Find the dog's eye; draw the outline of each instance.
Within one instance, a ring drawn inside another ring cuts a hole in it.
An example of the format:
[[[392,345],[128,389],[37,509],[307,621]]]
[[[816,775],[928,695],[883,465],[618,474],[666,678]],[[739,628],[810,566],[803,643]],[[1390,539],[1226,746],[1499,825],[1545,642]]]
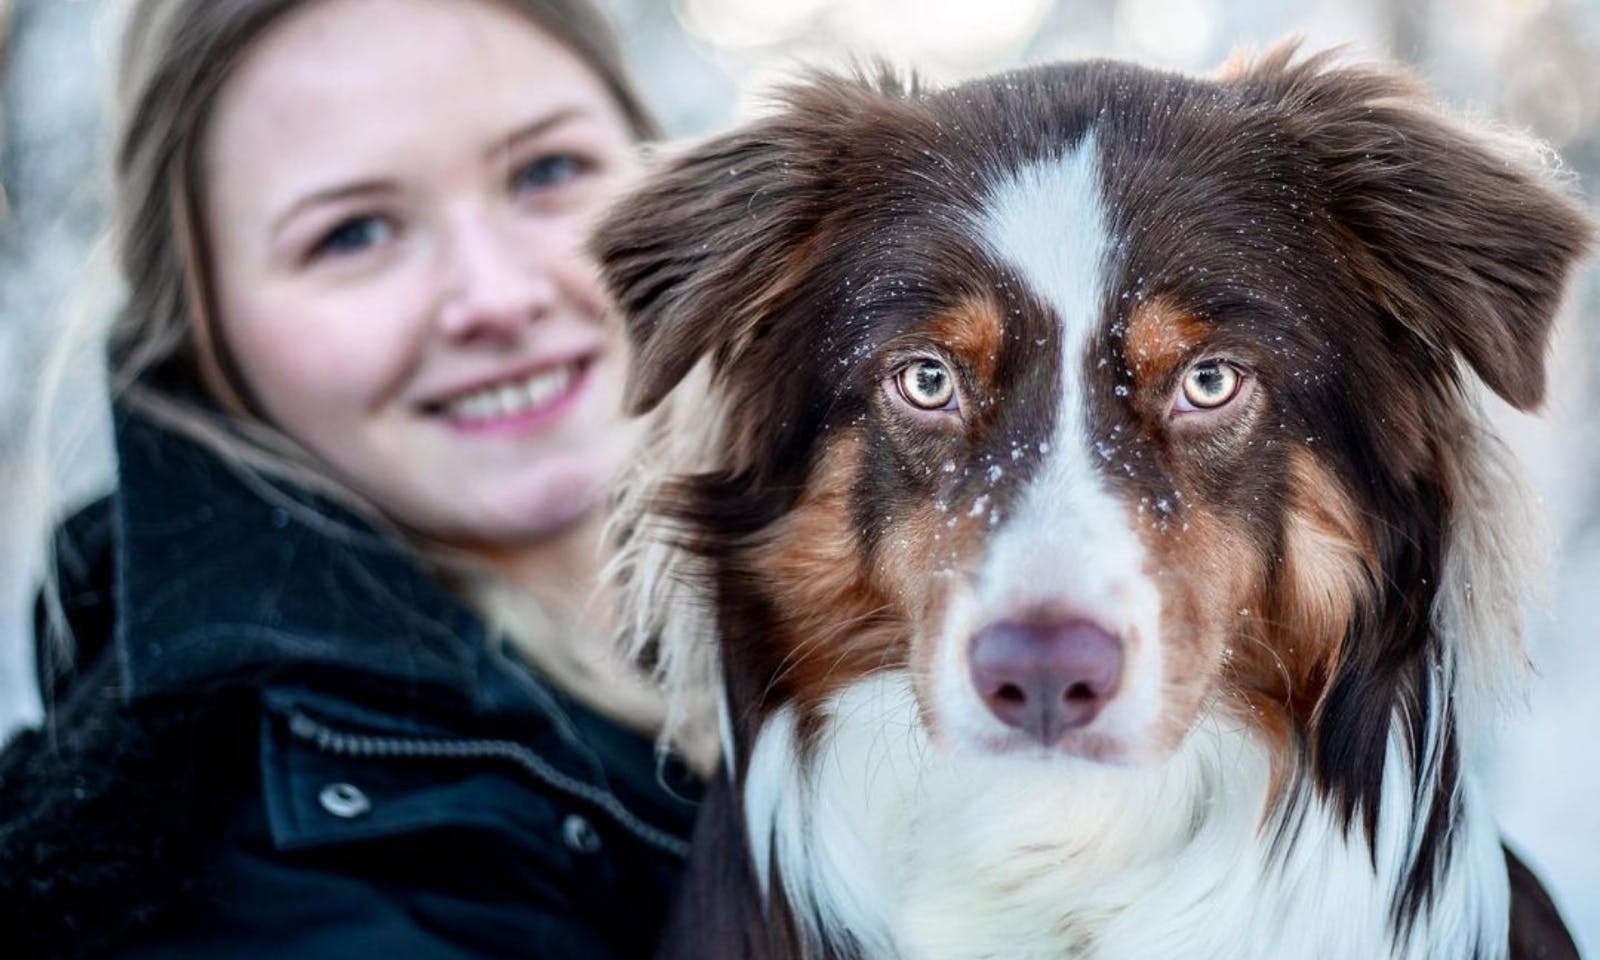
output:
[[[932,411],[954,409],[955,391],[954,378],[946,365],[938,361],[929,359],[919,359],[902,368],[896,378],[897,386],[902,397],[910,404],[920,409]]]
[[[1208,360],[1197,364],[1189,369],[1184,376],[1176,408],[1180,411],[1190,412],[1216,409],[1226,404],[1237,395],[1244,379],[1239,369],[1232,364],[1219,360]]]

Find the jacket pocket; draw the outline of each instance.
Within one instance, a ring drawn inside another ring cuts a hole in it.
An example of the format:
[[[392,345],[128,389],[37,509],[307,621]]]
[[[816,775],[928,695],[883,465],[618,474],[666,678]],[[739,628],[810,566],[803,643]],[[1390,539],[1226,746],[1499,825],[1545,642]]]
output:
[[[479,834],[495,838],[563,875],[572,869],[573,852],[561,842],[565,814],[558,799],[485,750],[480,741],[462,738],[405,718],[391,717],[304,690],[267,691],[261,731],[261,770],[263,799],[273,844],[279,851],[298,851],[432,834]]]

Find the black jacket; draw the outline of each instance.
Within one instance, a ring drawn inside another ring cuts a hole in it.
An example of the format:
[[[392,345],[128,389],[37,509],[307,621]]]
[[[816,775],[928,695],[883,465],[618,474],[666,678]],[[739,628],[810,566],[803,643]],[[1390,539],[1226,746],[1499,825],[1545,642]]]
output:
[[[116,494],[74,518],[61,539],[62,595],[80,647],[77,672],[41,677],[50,707],[44,728],[18,734],[0,755],[0,929],[7,957],[454,958],[493,956],[615,958],[648,955],[681,870],[693,814],[689,779],[656,761],[651,744],[557,693],[485,634],[485,627],[391,542],[347,515],[300,494],[248,484],[206,451],[138,418],[119,413],[116,428],[120,475]]]

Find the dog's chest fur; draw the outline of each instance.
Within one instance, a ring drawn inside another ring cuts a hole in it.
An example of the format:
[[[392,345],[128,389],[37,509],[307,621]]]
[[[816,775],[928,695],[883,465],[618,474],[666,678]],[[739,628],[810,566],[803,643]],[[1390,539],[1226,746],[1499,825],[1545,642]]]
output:
[[[861,957],[927,960],[1181,957],[1202,960],[1489,957],[1506,936],[1506,875],[1498,838],[1468,782],[1451,866],[1440,899],[1453,906],[1422,918],[1393,945],[1395,894],[1417,851],[1420,825],[1411,820],[1413,786],[1397,743],[1374,857],[1359,829],[1348,835],[1324,804],[1304,794],[1267,816],[1270,759],[1247,732],[1214,720],[1204,721],[1177,755],[1156,769],[1048,768],[1029,762],[952,762],[925,740],[904,677],[885,675],[849,688],[828,706],[829,726],[799,759],[791,716],[774,717],[758,739],[744,785],[745,814],[752,838],[772,836],[772,845],[754,844],[758,874],[769,868],[787,902],[813,904],[819,941],[849,930]]]

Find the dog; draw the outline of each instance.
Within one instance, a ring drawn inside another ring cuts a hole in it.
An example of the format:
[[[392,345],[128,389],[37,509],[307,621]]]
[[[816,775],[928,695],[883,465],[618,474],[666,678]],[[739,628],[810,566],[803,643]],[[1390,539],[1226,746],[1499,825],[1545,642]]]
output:
[[[1516,466],[1483,415],[1483,389],[1526,411],[1541,403],[1552,320],[1592,234],[1587,215],[1535,155],[1444,116],[1408,74],[1287,47],[1201,79],[1105,61],[1034,67],[934,91],[882,74],[818,75],[787,90],[775,112],[671,157],[598,229],[595,249],[636,351],[629,409],[650,418],[650,438],[618,494],[616,563],[630,642],[682,702],[715,696],[727,765],[703,804],[684,900],[664,953],[705,958],[1360,958],[1520,957],[1542,921],[1558,954],[1572,947],[1541,894],[1513,897],[1512,871],[1468,758],[1528,670],[1519,621],[1537,526]]]

